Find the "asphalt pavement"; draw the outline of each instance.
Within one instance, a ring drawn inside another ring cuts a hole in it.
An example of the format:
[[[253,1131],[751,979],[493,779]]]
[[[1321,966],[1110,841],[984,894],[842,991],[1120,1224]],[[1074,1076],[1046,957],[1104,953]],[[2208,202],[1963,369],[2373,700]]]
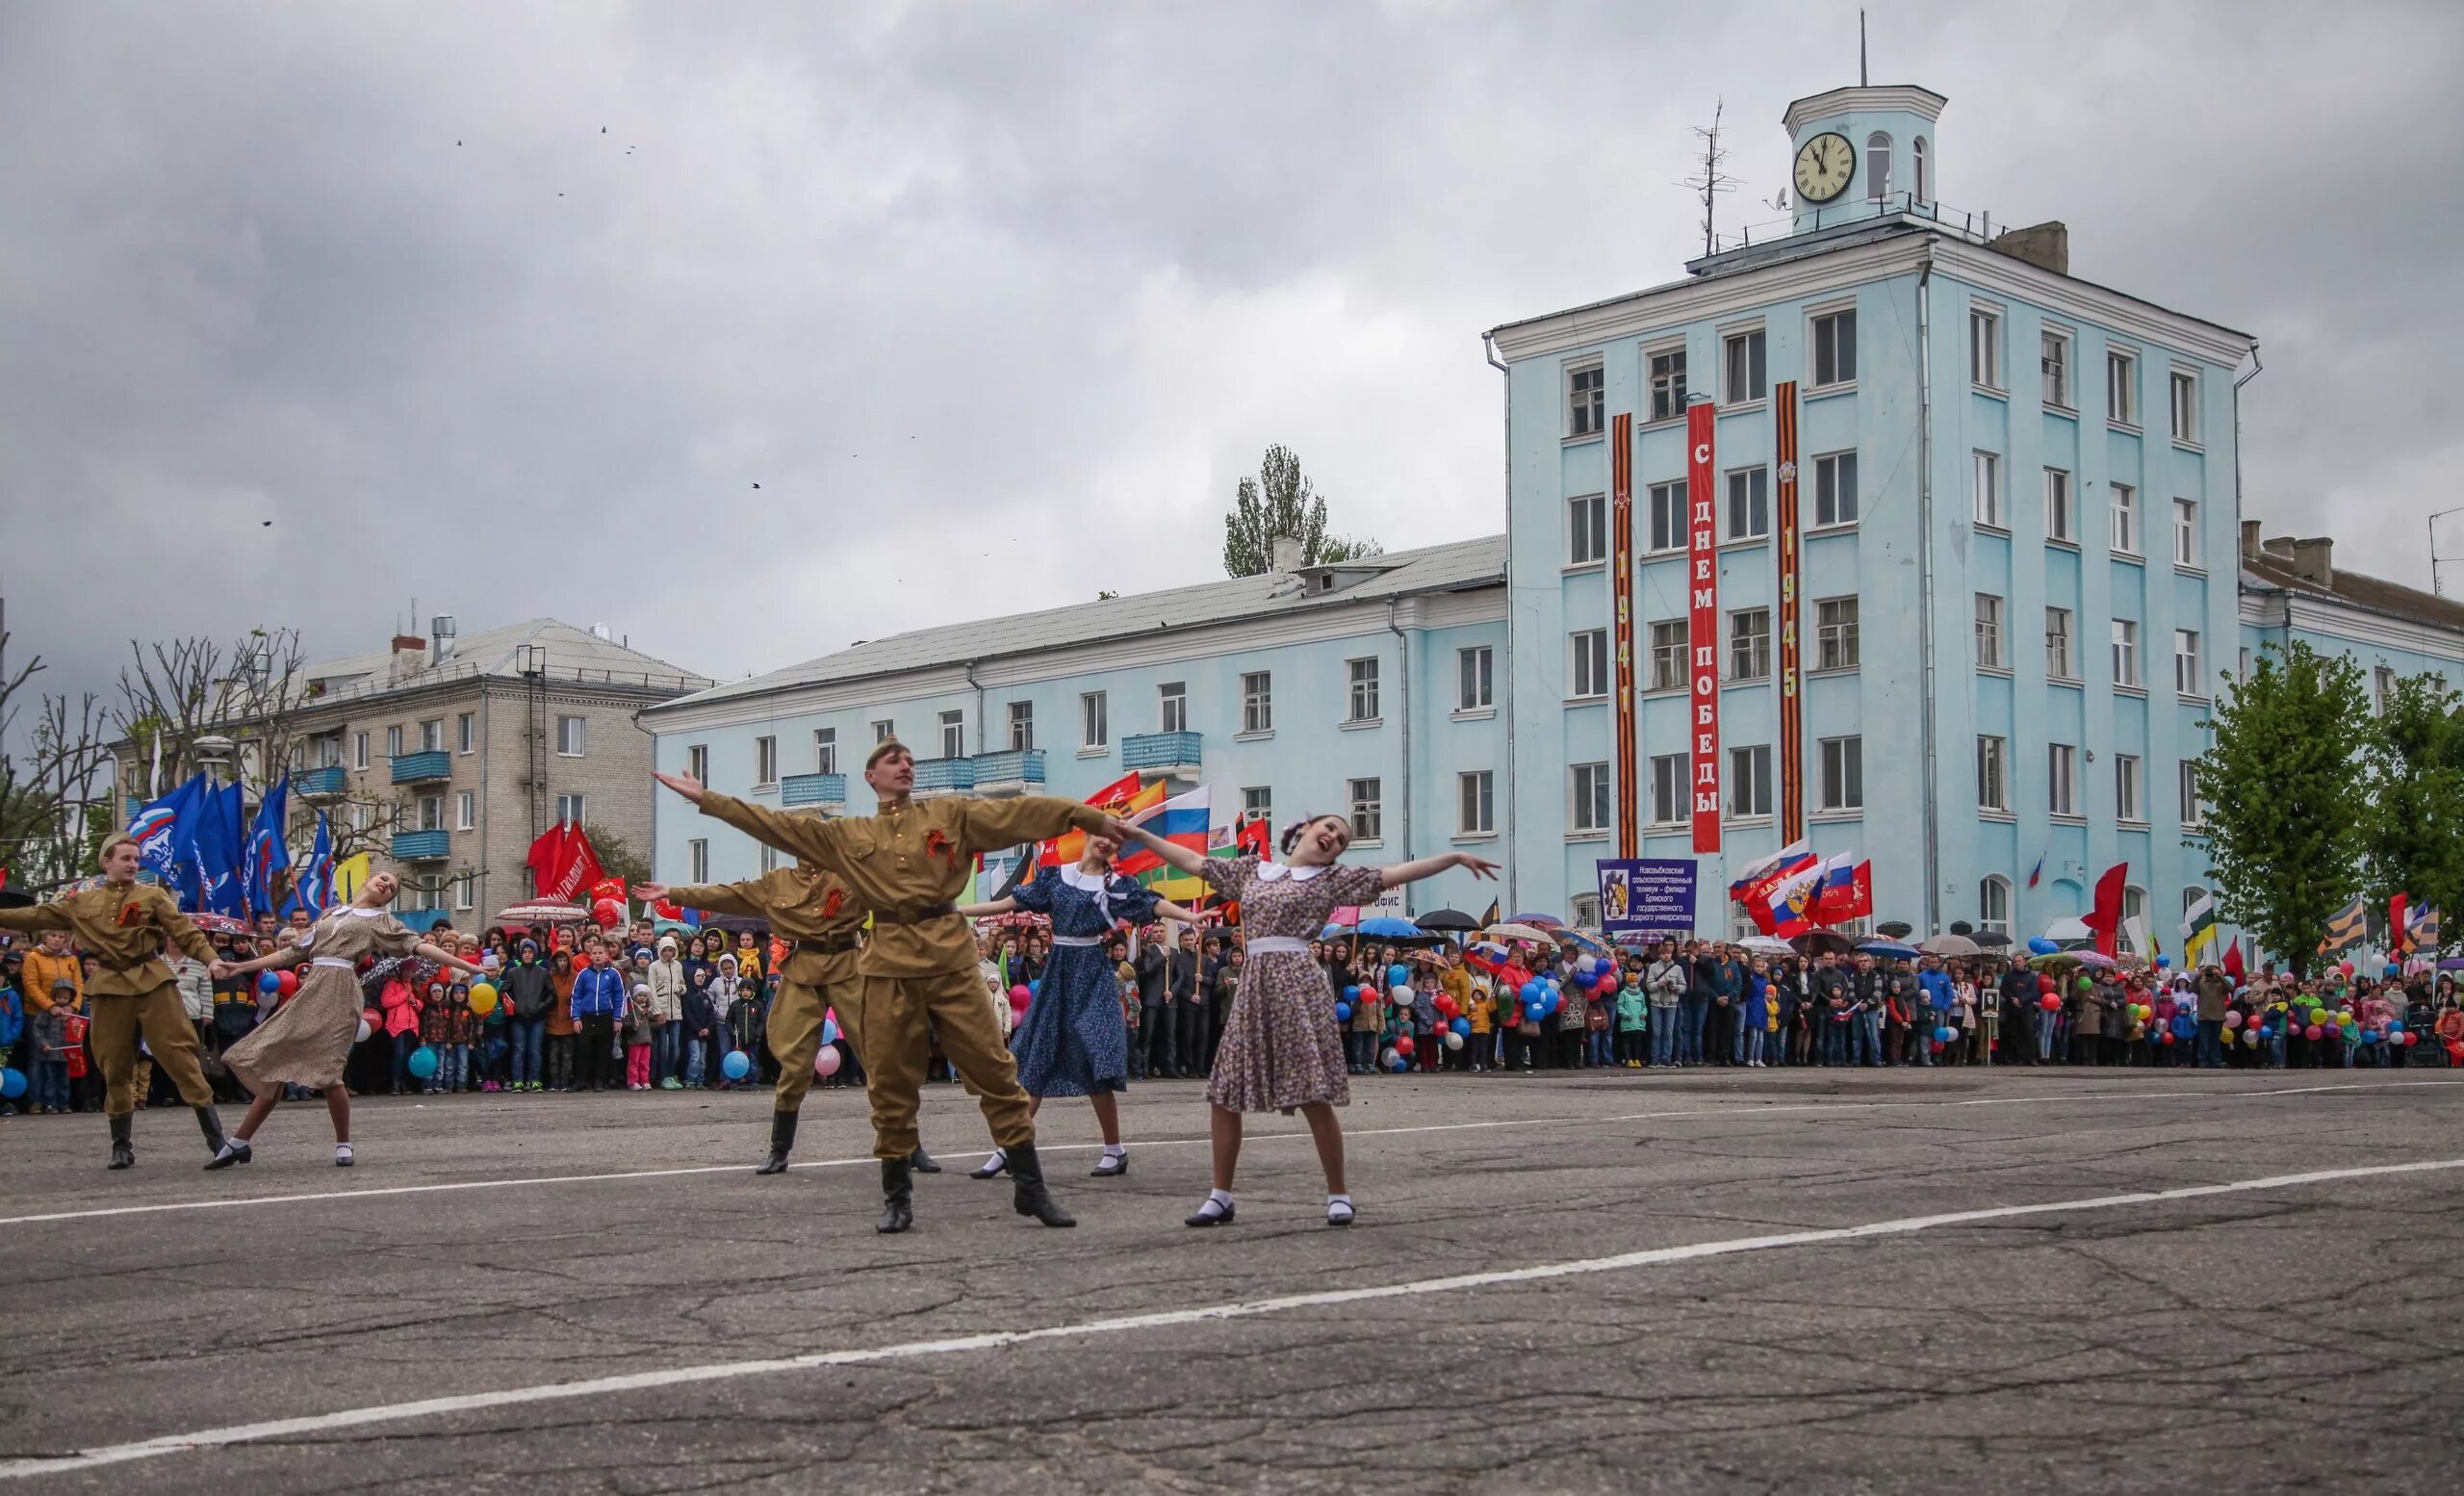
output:
[[[815,1092],[789,1174],[757,1178],[767,1096],[687,1093],[366,1099],[356,1106],[359,1167],[335,1170],[321,1106],[285,1107],[260,1137],[254,1165],[212,1174],[184,1111],[140,1114],[138,1169],[111,1174],[98,1117],[0,1122],[0,1247],[11,1290],[0,1351],[0,1491],[226,1492],[1112,1491],[1800,1491],[2454,1490],[2464,1342],[2453,1288],[2464,1225],[2464,1071],[1721,1070],[1363,1079],[1346,1115],[1359,1224],[1327,1229],[1314,1155],[1296,1120],[1254,1118],[1232,1227],[1184,1228],[1206,1185],[1205,1109],[1195,1083],[1138,1085],[1124,1102],[1131,1174],[1093,1181],[1094,1124],[1083,1102],[1045,1110],[1045,1160],[1078,1229],[1050,1231],[1012,1213],[1008,1184],[970,1181],[983,1123],[957,1087],[928,1091],[925,1134],[950,1172],[918,1180],[915,1231],[885,1239],[860,1092]]]

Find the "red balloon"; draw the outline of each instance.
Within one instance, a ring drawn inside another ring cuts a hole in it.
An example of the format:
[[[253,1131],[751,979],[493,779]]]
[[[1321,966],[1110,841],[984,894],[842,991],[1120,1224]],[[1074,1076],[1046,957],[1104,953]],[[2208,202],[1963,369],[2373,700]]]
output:
[[[2046,992],[2040,999],[2040,1005],[2042,1010],[2048,1012],[2055,1012],[2059,1010],[2062,1004],[2059,996],[2050,992]]]
[[[2402,1043],[2408,1046],[2417,1045],[2419,1037],[2417,1033],[2407,1031],[2402,1036]]]
[[[2040,973],[2039,979],[2040,992],[2050,993],[2056,991],[2056,983],[2053,975]]]
[[[2354,964],[2349,961],[2343,961],[2339,968],[2342,974],[2348,977],[2352,975],[2354,970]]]
[[[603,929],[612,928],[621,922],[623,914],[622,905],[615,899],[611,897],[598,899],[593,906],[592,918]]]
[[[1393,1046],[1398,1055],[1408,1058],[1414,1053],[1414,1042],[1409,1035],[1398,1037]]]
[[[2324,1032],[2320,1025],[2311,1024],[2304,1031],[2305,1040],[2316,1043],[2321,1040]]]
[[[2169,1045],[2175,1043],[2175,1035],[2169,1030],[2162,1033],[2161,1038],[2162,1043]]]
[[[282,996],[289,997],[296,992],[298,985],[298,979],[295,970],[285,969],[277,973],[278,991]]]
[[[1023,1011],[1028,1005],[1032,995],[1031,989],[1024,984],[1016,984],[1012,987],[1008,994],[1009,1000],[1014,1010]]]

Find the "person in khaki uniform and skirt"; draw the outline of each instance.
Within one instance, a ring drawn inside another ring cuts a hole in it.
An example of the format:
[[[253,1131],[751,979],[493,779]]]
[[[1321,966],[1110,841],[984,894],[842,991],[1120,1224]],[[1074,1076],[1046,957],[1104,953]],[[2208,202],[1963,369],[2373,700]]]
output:
[[[886,1205],[877,1230],[902,1232],[912,1225],[911,1179],[919,1094],[934,1036],[977,1097],[994,1142],[1009,1159],[1017,1211],[1055,1227],[1076,1223],[1050,1198],[1035,1149],[1033,1114],[976,970],[975,941],[953,901],[972,870],[972,855],[1076,829],[1095,833],[1107,825],[1101,809],[1048,796],[996,800],[951,796],[912,802],[913,758],[906,746],[891,738],[875,745],[863,771],[881,805],[874,816],[824,820],[776,812],[707,790],[690,776],[656,774],[655,779],[700,805],[703,812],[840,877],[873,913],[873,933],[857,957],[861,986],[855,1005],[840,1009],[866,1073]]]
[[[167,939],[196,960],[212,965],[218,954],[164,888],[135,882],[141,859],[138,841],[123,833],[105,839],[99,859],[106,885],[28,908],[0,910],[0,928],[18,932],[67,931],[97,965],[87,992],[90,1016],[89,1042],[104,1074],[112,1169],[127,1169],[135,1163],[132,1133],[138,1036],[141,1031],[154,1061],[171,1078],[183,1101],[193,1108],[210,1151],[219,1152],[225,1139],[199,1059],[200,1049],[171,971],[161,956]]]

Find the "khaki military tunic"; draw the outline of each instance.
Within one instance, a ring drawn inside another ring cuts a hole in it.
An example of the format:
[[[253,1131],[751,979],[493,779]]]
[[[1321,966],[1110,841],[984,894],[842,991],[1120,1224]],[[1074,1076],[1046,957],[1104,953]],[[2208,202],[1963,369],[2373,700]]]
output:
[[[0,928],[23,933],[67,930],[84,952],[97,957],[98,968],[87,990],[90,1018],[89,1041],[106,1079],[105,1115],[128,1117],[136,1106],[139,1034],[190,1106],[207,1106],[214,1100],[199,1061],[199,1045],[177,990],[174,973],[161,955],[165,938],[202,963],[216,960],[215,948],[179,909],[173,896],[160,886],[133,883],[78,891],[47,904],[0,912]]]
[[[839,877],[808,864],[799,864],[737,884],[671,888],[668,901],[701,911],[766,920],[776,936],[796,942],[781,966],[764,1035],[781,1069],[774,1092],[774,1111],[796,1112],[812,1082],[824,1021],[834,1005],[860,1057],[863,1051],[854,1025],[860,1001],[856,939],[870,912]]]

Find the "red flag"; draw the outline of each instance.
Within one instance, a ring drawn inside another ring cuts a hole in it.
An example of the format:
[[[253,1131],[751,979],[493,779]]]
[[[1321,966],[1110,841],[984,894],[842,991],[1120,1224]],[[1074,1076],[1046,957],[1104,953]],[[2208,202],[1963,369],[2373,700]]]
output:
[[[606,877],[583,829],[561,821],[535,840],[526,858],[540,898],[576,902],[583,890]]]
[[[1243,855],[1253,855],[1263,859],[1270,859],[1270,831],[1264,817],[1252,817],[1243,822],[1236,830],[1235,839],[1236,851]]]
[[[1039,842],[1037,862],[1038,866],[1059,866],[1083,855],[1084,833],[1071,831],[1059,838]],[[1140,773],[1134,771],[1087,796],[1084,803],[1116,812],[1138,793],[1142,784]]]
[[[2238,936],[2227,944],[2222,963],[2223,968],[2238,988],[2246,983],[2246,972]]]
[[[1871,916],[1873,912],[1870,860],[1862,860],[1853,866],[1846,884],[1827,887],[1820,894],[1814,916],[1815,922],[1830,926]]]
[[[623,903],[627,898],[627,882],[621,878],[603,877],[594,882],[590,890],[590,898],[593,902],[604,898],[611,898]]]
[[[2081,919],[2096,936],[2096,948],[2100,954],[2110,957],[2118,955],[2118,941],[2127,864],[2113,865],[2100,877],[2096,886],[2093,911]]]
[[[680,907],[665,899],[653,900],[652,909],[658,919],[681,922],[684,913]]]
[[[2406,893],[2400,890],[2391,895],[2389,907],[2389,946],[2392,954],[2400,958],[2409,950],[2409,933],[2404,919],[2408,902]]]

